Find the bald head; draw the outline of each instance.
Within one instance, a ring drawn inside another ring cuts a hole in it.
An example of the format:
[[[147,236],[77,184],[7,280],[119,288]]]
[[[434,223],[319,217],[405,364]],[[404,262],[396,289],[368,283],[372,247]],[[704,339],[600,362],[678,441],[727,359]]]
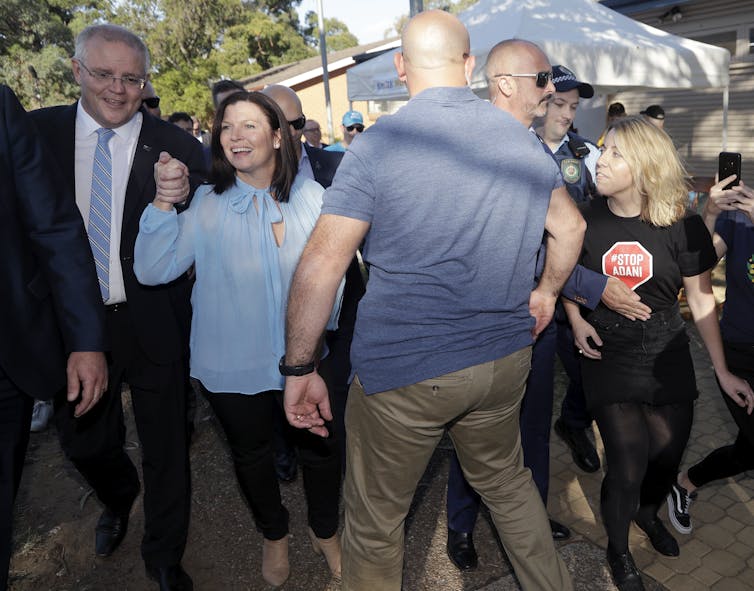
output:
[[[284,117],[288,122],[295,121],[303,116],[302,104],[298,96],[291,88],[281,85],[269,85],[261,91],[276,103],[283,113]],[[300,129],[296,129],[291,125],[288,126],[297,153],[300,153],[301,145],[301,139],[303,132],[303,125]]]
[[[548,101],[555,90],[551,80],[543,87],[537,87],[535,73],[552,71],[547,57],[537,45],[528,41],[516,39],[509,39],[496,44],[489,52],[485,69],[490,101],[497,107],[510,113],[524,125],[530,126],[535,118],[545,115]]]
[[[440,10],[430,10],[418,14],[409,21],[402,34],[402,53],[396,55],[396,68],[402,80],[405,80],[409,88],[409,94],[413,95],[426,88],[441,86],[465,86],[473,71],[474,59],[470,55],[470,44],[468,32],[465,27],[455,16]]]

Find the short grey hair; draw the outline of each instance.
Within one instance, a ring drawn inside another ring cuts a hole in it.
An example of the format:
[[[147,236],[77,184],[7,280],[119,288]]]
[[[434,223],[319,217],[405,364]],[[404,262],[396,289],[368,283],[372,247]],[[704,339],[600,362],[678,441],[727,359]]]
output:
[[[142,39],[132,32],[125,28],[114,24],[105,23],[103,24],[91,25],[82,30],[80,34],[76,37],[74,58],[80,61],[85,61],[87,56],[87,46],[90,40],[96,38],[100,38],[107,42],[120,42],[125,44],[135,50],[142,56],[144,65],[144,74],[148,74],[150,67],[150,59],[148,50]]]

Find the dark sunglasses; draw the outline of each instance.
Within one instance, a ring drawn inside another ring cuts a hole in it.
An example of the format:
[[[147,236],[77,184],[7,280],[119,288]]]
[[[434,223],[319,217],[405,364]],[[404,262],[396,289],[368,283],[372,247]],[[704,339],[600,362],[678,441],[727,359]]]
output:
[[[500,77],[506,76],[515,77],[523,77],[536,78],[536,86],[540,88],[545,88],[552,79],[553,78],[552,71],[542,71],[537,73],[527,74],[514,74],[508,73],[498,74],[494,75],[495,78]]]
[[[142,101],[143,105],[144,104],[149,108],[154,109],[158,108],[160,103],[160,97],[156,96],[154,97],[144,98]]]
[[[299,130],[303,129],[306,123],[306,119],[305,115],[303,115],[298,118],[292,121],[288,121],[289,125],[291,125],[295,130]]]
[[[364,125],[360,124],[355,124],[353,125],[345,127],[348,132],[352,132],[354,129],[360,133],[364,131]]]

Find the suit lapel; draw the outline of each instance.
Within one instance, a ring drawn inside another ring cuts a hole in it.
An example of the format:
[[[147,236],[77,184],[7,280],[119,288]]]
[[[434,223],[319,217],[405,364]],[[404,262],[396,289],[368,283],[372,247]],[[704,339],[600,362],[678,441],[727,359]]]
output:
[[[129,223],[134,215],[140,216],[147,202],[154,196],[144,196],[147,186],[152,184],[154,164],[159,155],[156,145],[156,132],[154,124],[150,116],[143,114],[142,126],[135,151],[126,191],[123,216],[123,229],[129,227]]]

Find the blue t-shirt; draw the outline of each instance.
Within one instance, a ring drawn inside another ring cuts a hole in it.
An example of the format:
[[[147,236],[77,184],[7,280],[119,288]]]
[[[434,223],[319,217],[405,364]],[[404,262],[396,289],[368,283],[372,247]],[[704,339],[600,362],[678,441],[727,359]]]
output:
[[[715,230],[722,238],[727,247],[726,258],[726,296],[721,323],[721,330],[724,340],[732,342],[754,344],[754,225],[748,216],[742,212],[734,211],[723,211],[717,219]]]
[[[366,293],[360,302],[351,353],[352,366],[368,394],[393,389],[508,355],[531,344],[532,319],[528,308],[537,254],[552,191],[563,184],[556,164],[542,149],[536,138],[510,115],[481,100],[469,88],[429,88],[414,97],[394,115],[382,117],[350,146],[325,197],[322,212],[370,222],[363,255],[371,270]]]

